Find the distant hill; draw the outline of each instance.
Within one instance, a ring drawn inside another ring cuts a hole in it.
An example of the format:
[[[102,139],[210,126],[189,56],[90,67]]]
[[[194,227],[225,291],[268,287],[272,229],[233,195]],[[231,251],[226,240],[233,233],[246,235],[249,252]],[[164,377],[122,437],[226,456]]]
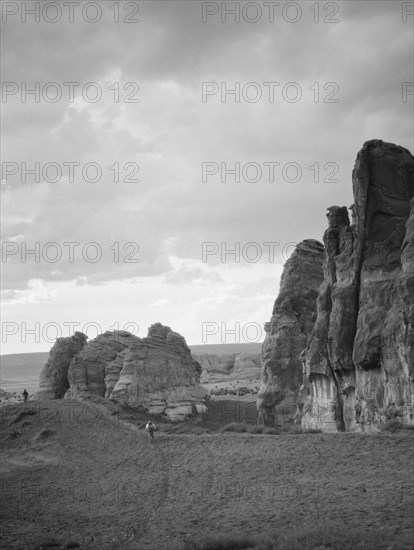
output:
[[[25,387],[30,394],[37,390],[38,385],[39,375],[49,356],[49,352],[40,352],[38,353],[12,354],[0,356],[0,388],[8,392],[21,392]]]
[[[0,371],[2,375],[9,369],[13,369],[13,373],[20,373],[24,374],[33,370],[38,370],[44,366],[49,356],[49,352],[39,352],[37,353],[11,354],[0,356]]]
[[[39,352],[37,353],[11,354],[0,356],[0,388],[8,392],[21,392],[25,387],[31,393],[37,390],[39,377],[41,370],[48,360],[49,352]],[[234,353],[241,353],[252,354],[261,352],[261,343],[241,343],[237,344],[220,344],[188,345],[192,353],[197,354],[209,354],[224,355]]]
[[[189,345],[191,352],[195,354],[211,354],[224,355],[233,353],[237,353],[256,354],[261,353],[262,343],[233,343],[231,344],[213,344],[193,345]]]

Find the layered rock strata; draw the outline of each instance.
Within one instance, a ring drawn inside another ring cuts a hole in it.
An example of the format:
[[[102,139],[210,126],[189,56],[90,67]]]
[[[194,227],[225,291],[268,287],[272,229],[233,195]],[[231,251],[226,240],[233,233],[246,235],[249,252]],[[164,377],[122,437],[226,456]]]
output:
[[[366,142],[358,154],[353,172],[354,205],[350,208],[353,218],[350,224],[347,208],[335,206],[328,209],[328,228],[324,235],[325,250],[324,279],[317,301],[317,319],[306,351],[302,356],[304,363],[304,381],[300,401],[303,428],[320,428],[326,431],[350,430],[355,431],[377,431],[388,420],[395,418],[405,423],[413,424],[414,382],[414,218],[412,198],[414,194],[414,159],[407,149],[379,140]]]
[[[82,350],[87,341],[87,336],[80,332],[75,332],[73,336],[69,337],[62,337],[57,339],[50,352],[48,361],[41,372],[39,382],[39,391],[35,394],[35,398],[40,399],[62,399],[69,388],[68,375],[69,366],[74,357]]]
[[[305,240],[298,244],[285,265],[281,278],[279,294],[275,302],[270,322],[265,324],[266,336],[262,348],[262,382],[257,401],[260,421],[267,425],[278,424],[295,416],[299,389],[302,383],[302,364],[299,357],[306,344],[316,318],[316,300],[319,288],[323,280],[323,267],[324,249],[322,244],[315,240]]]
[[[217,354],[193,354],[194,359],[201,365],[202,369],[201,381],[206,383],[215,381],[217,382],[250,380],[255,380],[260,376],[261,368],[261,354],[237,353],[219,355]]]
[[[64,392],[39,393],[39,398],[59,398],[63,397],[82,398],[92,395],[113,399],[145,408],[148,412],[165,414],[173,420],[181,420],[193,414],[205,412],[205,403],[209,393],[199,384],[201,371],[201,367],[193,358],[183,336],[158,323],[149,328],[147,337],[139,338],[125,331],[108,331],[87,343],[83,334],[82,346],[72,347],[71,357],[66,353],[66,362],[60,363],[54,350],[62,348],[62,342],[57,342],[51,352],[51,356],[41,376],[45,386],[55,387],[55,372],[59,373],[59,388],[64,388]]]

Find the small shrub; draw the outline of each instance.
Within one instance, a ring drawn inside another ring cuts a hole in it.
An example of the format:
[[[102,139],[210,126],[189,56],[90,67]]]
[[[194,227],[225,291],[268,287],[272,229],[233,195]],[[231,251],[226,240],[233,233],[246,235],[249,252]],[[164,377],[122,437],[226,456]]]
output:
[[[297,435],[298,434],[302,434],[303,432],[301,426],[295,425],[291,425],[293,426],[287,426],[282,428],[283,432],[287,434]]]
[[[264,429],[264,426],[260,425],[251,425],[249,426],[248,426],[247,430],[249,433],[256,434],[263,433]]]
[[[196,435],[211,434],[212,434],[211,430],[210,430],[206,428],[197,427],[198,426],[191,428],[191,433]]]
[[[388,421],[383,425],[381,427],[381,431],[395,433],[404,429],[405,427],[403,423],[397,419],[393,419]]]
[[[275,428],[271,427],[265,427],[263,431],[263,434],[272,435],[279,435],[280,432]]]
[[[121,414],[119,417],[120,419],[129,422],[129,421],[133,421],[137,418],[132,414]]]
[[[231,423],[224,426],[221,431],[224,432],[246,432],[248,428],[246,424],[242,423],[238,423],[234,422],[235,423]]]

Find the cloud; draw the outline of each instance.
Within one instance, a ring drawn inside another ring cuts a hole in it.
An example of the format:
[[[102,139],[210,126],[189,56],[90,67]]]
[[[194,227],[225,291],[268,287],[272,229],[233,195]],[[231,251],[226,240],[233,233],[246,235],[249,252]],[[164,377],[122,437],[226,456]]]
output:
[[[111,3],[102,3],[102,19],[93,25],[77,17],[74,22],[36,23],[29,17],[26,25],[15,15],[3,27],[3,81],[15,83],[18,91],[3,103],[2,160],[18,170],[2,187],[2,221],[4,242],[19,247],[2,265],[5,297],[16,301],[28,296],[34,279],[49,288],[44,300],[52,307],[54,289],[70,287],[71,298],[61,302],[63,310],[86,291],[98,301],[108,301],[107,288],[125,289],[124,308],[131,295],[148,306],[146,294],[151,294],[150,304],[168,300],[163,313],[170,324],[196,337],[191,324],[199,326],[203,308],[217,316],[257,316],[273,304],[263,296],[277,294],[277,281],[284,259],[283,248],[307,238],[321,239],[326,226],[326,207],[335,204],[348,206],[353,202],[351,174],[356,155],[365,140],[379,138],[412,148],[412,96],[404,103],[401,97],[402,82],[411,80],[413,41],[410,24],[402,21],[401,4],[385,1],[377,11],[370,2],[338,1],[337,23],[323,23],[331,8],[319,2],[319,23],[309,3],[301,4],[301,16],[296,24],[283,19],[283,2],[271,23],[266,10],[258,23],[222,21],[219,14],[202,23],[202,2],[139,2],[139,24],[123,24],[122,2],[120,23],[115,23]],[[242,252],[247,243],[256,243],[264,252],[257,263],[247,261]],[[62,99],[55,103],[45,100],[44,86],[55,81],[62,90]],[[82,252],[89,243],[97,243],[103,253],[99,261],[85,261]],[[52,242],[67,253],[55,263],[43,257]],[[103,94],[98,102],[85,100],[86,83],[95,83]],[[203,263],[202,250],[204,242],[216,243],[220,252]],[[41,89],[39,101],[21,95],[25,82],[29,88],[38,83]],[[216,82],[219,91],[202,102],[203,82]],[[103,173],[97,182],[88,181],[84,167],[97,165]],[[253,163],[263,171],[260,180],[250,182],[245,168]],[[218,173],[202,181],[202,163],[218,166]],[[39,242],[40,254],[22,261],[23,246],[34,247]],[[63,173],[58,182],[52,182],[53,168],[43,173],[49,163],[58,163]],[[257,102],[250,101],[245,89],[248,82],[263,95]],[[30,170],[39,164],[39,181],[29,174],[23,183],[24,162]],[[69,101],[65,82],[78,82],[74,101]],[[64,242],[77,243],[75,261],[70,262]],[[226,255],[222,263],[221,251],[239,246],[242,258]],[[272,264],[264,243],[278,243]],[[240,83],[240,101],[225,93]],[[240,182],[228,172],[240,165]],[[67,163],[77,163],[72,182]],[[267,165],[275,162],[272,182]]]

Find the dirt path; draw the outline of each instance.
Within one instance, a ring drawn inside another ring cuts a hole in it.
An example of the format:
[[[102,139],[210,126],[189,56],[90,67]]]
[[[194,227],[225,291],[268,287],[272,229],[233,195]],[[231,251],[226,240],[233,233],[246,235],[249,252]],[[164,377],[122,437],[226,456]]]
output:
[[[414,534],[412,523],[414,500],[413,441],[410,435],[315,434],[274,436],[230,433],[223,435],[171,435],[158,432],[154,446],[149,444],[144,431],[114,419],[97,406],[73,401],[28,404],[36,414],[25,415],[11,425],[21,407],[4,413],[0,427],[2,439],[2,493],[3,507],[1,547],[6,549],[69,548],[71,543],[90,550],[155,548],[164,549],[183,546],[184,542],[213,534],[227,534],[235,537],[245,533],[295,537],[298,532],[338,528],[383,533],[384,540],[396,541],[392,550],[413,548]],[[9,434],[18,427],[24,432],[13,440]]]

